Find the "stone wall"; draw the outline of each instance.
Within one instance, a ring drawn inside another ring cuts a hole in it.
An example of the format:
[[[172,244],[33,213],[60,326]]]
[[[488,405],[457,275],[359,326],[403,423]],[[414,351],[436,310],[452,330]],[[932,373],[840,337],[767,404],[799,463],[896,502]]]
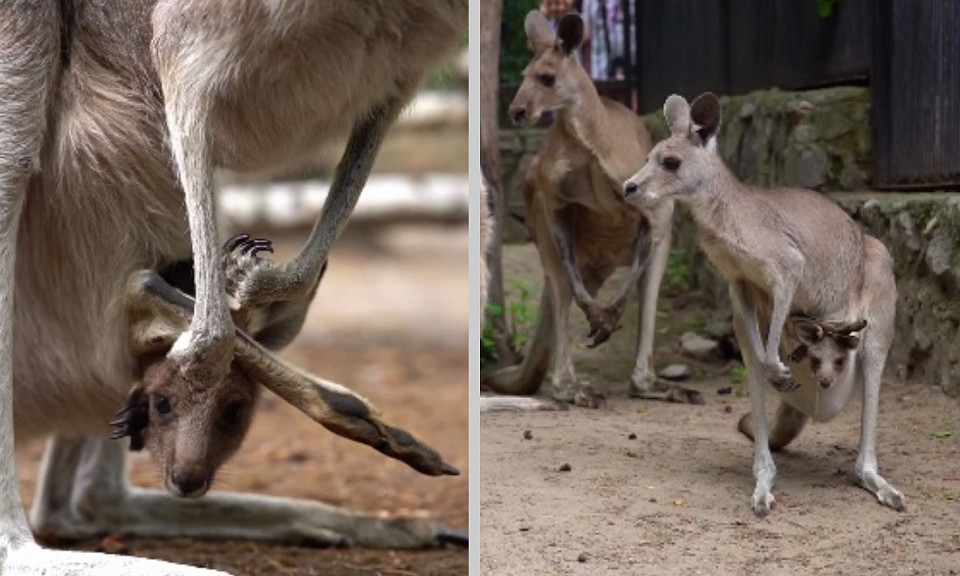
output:
[[[960,194],[943,192],[903,193],[868,191],[871,175],[869,117],[870,96],[867,88],[844,87],[794,93],[771,90],[722,99],[723,122],[717,146],[728,165],[746,182],[766,186],[804,186],[828,193],[870,233],[883,241],[893,255],[898,283],[898,334],[888,364],[888,374],[939,386],[952,395],[960,397]],[[698,247],[695,228],[682,208],[677,215],[676,249],[682,254],[688,268],[694,271],[694,282],[716,305],[720,317],[729,316],[726,287]],[[541,130],[522,132],[504,131],[501,139],[509,212],[522,219],[524,211],[519,179],[543,135]],[[655,142],[668,134],[661,112],[644,117]],[[526,231],[515,220],[508,224],[508,240],[524,240]]]

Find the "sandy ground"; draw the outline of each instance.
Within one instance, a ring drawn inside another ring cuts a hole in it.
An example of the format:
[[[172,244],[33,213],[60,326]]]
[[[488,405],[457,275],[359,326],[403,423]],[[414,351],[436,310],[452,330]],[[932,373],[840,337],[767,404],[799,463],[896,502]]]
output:
[[[365,447],[332,435],[274,396],[265,396],[243,448],[221,471],[214,488],[312,499],[369,512],[425,514],[449,526],[466,531],[468,520],[468,341],[467,227],[418,225],[371,229],[350,228],[332,253],[329,268],[302,333],[282,355],[310,371],[348,386],[375,403],[386,420],[410,431],[437,450],[463,474],[458,477],[428,478]],[[329,550],[238,541],[167,540],[122,538],[128,553],[215,568],[245,576],[277,575],[388,576],[453,576],[467,573],[467,550],[451,548],[425,551]],[[42,444],[36,443],[19,449],[18,464],[25,499],[32,497]],[[137,484],[159,486],[157,471],[145,455],[134,455],[131,475]],[[262,233],[278,242],[278,258],[290,257],[306,238],[308,230],[281,237],[275,232]],[[98,549],[100,540],[59,544],[79,549]]]
[[[581,373],[609,396],[608,408],[600,411],[577,408],[562,412],[484,414],[481,419],[481,566],[484,576],[523,574],[578,575],[683,574],[960,574],[960,403],[927,386],[887,379],[881,398],[878,444],[880,472],[906,495],[908,510],[902,514],[880,506],[872,495],[852,483],[859,438],[859,399],[854,400],[835,422],[810,425],[788,450],[774,457],[778,467],[775,510],[767,519],[757,519],[748,506],[752,488],[752,445],[735,430],[737,419],[749,409],[749,399],[737,394],[718,395],[720,387],[734,387],[729,363],[695,364],[692,386],[704,392],[704,406],[674,405],[626,398],[635,329],[630,324],[602,348],[590,351],[578,346],[576,361]],[[656,357],[658,366],[680,359],[676,350],[677,334],[703,314],[694,297],[676,297],[661,303]],[[506,277],[526,281],[539,292],[539,266],[532,246],[506,247]],[[581,334],[586,334],[586,324],[579,312],[573,314]]]

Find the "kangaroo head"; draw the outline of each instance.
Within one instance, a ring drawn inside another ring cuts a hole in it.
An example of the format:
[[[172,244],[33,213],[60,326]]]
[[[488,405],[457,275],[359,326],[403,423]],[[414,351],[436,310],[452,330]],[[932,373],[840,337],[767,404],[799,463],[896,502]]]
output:
[[[580,64],[576,52],[583,39],[583,21],[577,14],[568,14],[559,21],[555,35],[547,19],[539,11],[530,11],[526,17],[525,26],[529,47],[535,56],[524,71],[522,83],[510,107],[510,115],[515,124],[528,126],[536,123],[544,113],[557,111],[577,101],[582,89],[582,82],[589,79]]]
[[[790,320],[792,331],[800,343],[790,356],[791,362],[798,363],[809,358],[809,366],[821,388],[828,389],[841,380],[851,362],[860,342],[860,333],[867,325],[866,320],[840,323],[818,321],[803,317],[795,317]]]
[[[624,183],[625,200],[633,205],[650,207],[669,197],[688,198],[695,196],[705,183],[715,176],[721,162],[716,150],[716,136],[721,123],[720,102],[714,94],[708,92],[697,97],[690,106],[682,96],[672,95],[665,102],[664,111],[671,133],[668,138],[658,143],[650,152],[643,167]]]
[[[160,466],[167,489],[174,495],[194,498],[204,495],[210,487],[215,473],[238,449],[250,427],[255,406],[260,394],[260,386],[250,380],[238,369],[232,370],[225,381],[215,386],[192,387],[181,378],[176,368],[165,358],[156,357],[147,363],[140,382],[132,390],[118,420],[114,422],[116,436],[130,435],[130,450],[148,449],[154,461]]]

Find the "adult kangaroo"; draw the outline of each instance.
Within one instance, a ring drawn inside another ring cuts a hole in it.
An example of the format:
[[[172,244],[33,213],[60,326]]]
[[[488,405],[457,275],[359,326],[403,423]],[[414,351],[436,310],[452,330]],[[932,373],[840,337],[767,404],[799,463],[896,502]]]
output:
[[[576,55],[583,38],[583,22],[577,14],[567,15],[558,22],[556,36],[544,15],[532,10],[525,19],[525,29],[534,57],[523,73],[523,81],[511,105],[510,114],[517,125],[530,126],[548,112],[557,116],[526,172],[523,188],[527,211],[527,226],[537,247],[545,277],[536,326],[522,364],[497,371],[486,378],[486,384],[495,391],[510,394],[533,394],[538,390],[552,362],[552,397],[559,401],[595,407],[601,398],[590,386],[578,383],[570,353],[571,337],[568,312],[572,300],[583,310],[590,324],[591,347],[606,341],[618,327],[632,286],[638,285],[641,296],[638,348],[630,386],[631,395],[650,399],[696,401],[697,393],[658,383],[651,365],[657,297],[670,246],[673,204],[666,201],[650,212],[627,204],[621,195],[622,182],[634,172],[636,158],[646,157],[652,141],[641,119],[625,106],[600,96]],[[628,266],[631,270],[609,305],[597,301],[597,292],[617,267]]]
[[[834,418],[847,404],[855,388],[863,391],[860,450],[854,469],[862,487],[874,494],[880,503],[900,511],[905,508],[904,496],[879,474],[876,453],[876,430],[881,376],[894,335],[896,285],[890,254],[880,241],[865,233],[836,203],[813,191],[793,188],[763,189],[742,184],[726,167],[716,149],[716,137],[721,121],[720,102],[713,93],[704,93],[689,104],[681,96],[671,95],[663,107],[672,134],[653,149],[642,169],[624,183],[624,194],[630,203],[649,206],[676,200],[688,205],[699,230],[701,246],[727,282],[734,309],[734,327],[748,373],[753,424],[741,423],[740,430],[754,439],[754,474],[756,483],[750,505],[758,516],[768,515],[774,502],[772,491],[776,470],[770,448],[780,449],[797,436],[808,418],[822,422]],[[782,403],[772,427],[768,430],[763,401],[769,382],[780,395]],[[793,369],[780,359],[790,354]],[[798,344],[792,354],[786,340]]]

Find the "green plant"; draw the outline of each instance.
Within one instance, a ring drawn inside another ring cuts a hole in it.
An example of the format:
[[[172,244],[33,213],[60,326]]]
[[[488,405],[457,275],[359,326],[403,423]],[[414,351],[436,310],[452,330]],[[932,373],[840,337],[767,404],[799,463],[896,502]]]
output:
[[[683,292],[691,289],[693,282],[693,272],[687,264],[686,256],[683,250],[679,248],[671,248],[668,255],[668,260],[663,279],[667,291],[672,292]]]
[[[492,322],[487,321],[482,330],[480,341],[480,351],[481,365],[496,361],[498,357],[497,349],[498,333]],[[488,318],[499,318],[503,316],[503,308],[494,302],[486,302],[486,314]]]
[[[524,22],[528,12],[539,8],[539,0],[509,0],[503,2],[501,26],[500,65],[500,82],[507,84],[519,84],[521,80],[520,76],[531,57],[527,47],[527,40],[524,28]]]
[[[537,308],[533,303],[533,289],[528,283],[520,281],[513,281],[505,296],[506,303],[506,312],[501,306],[488,301],[486,310],[489,318],[503,318],[505,313],[509,331],[514,335],[511,344],[514,350],[523,350],[530,339],[533,325],[536,320]],[[481,365],[498,360],[496,345],[499,335],[492,323],[488,322],[484,327],[480,340],[481,356]]]
[[[749,391],[745,385],[747,381],[747,371],[744,365],[738,365],[733,368],[732,373],[732,377],[735,385],[734,388],[734,395],[738,397],[745,397],[749,395]]]

